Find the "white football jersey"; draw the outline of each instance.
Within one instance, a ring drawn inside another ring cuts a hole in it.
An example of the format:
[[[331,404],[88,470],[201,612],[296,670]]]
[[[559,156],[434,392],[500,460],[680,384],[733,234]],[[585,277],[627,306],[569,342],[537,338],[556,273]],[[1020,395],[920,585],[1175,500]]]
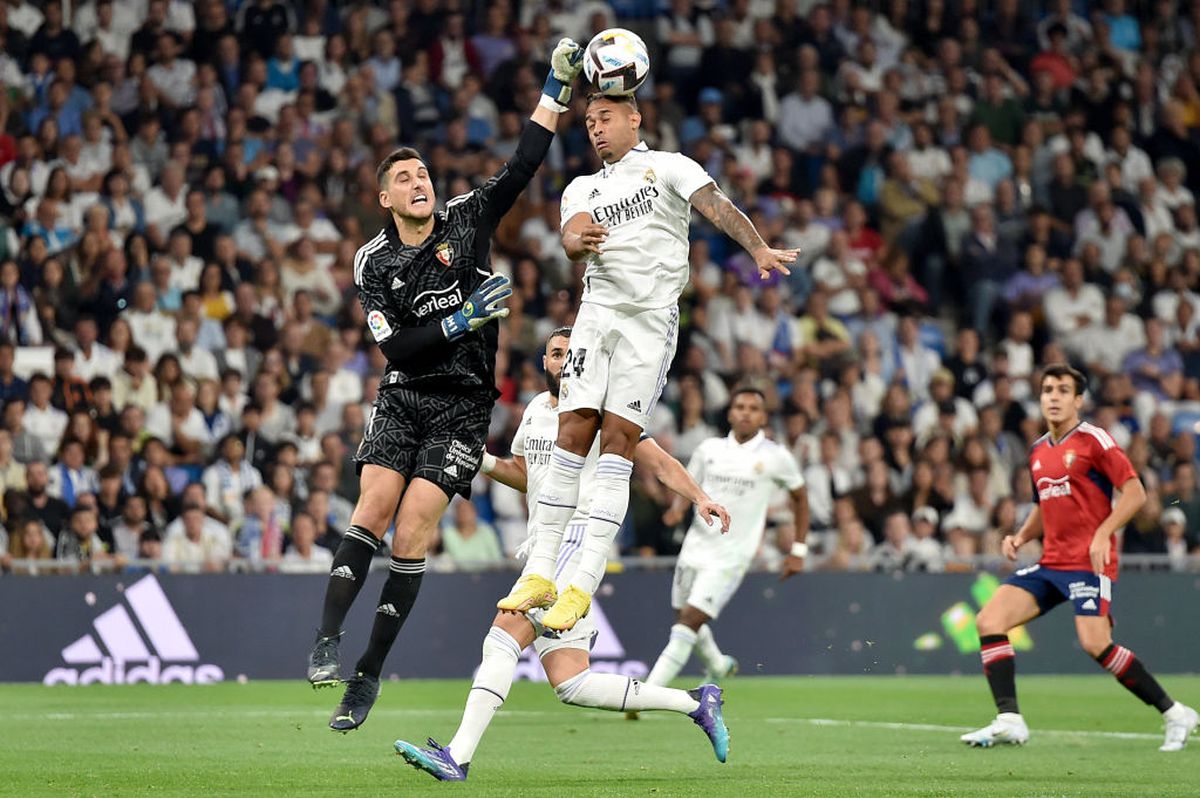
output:
[[[541,393],[528,403],[512,442],[511,449],[512,455],[524,457],[527,469],[527,506],[531,517],[541,486],[549,471],[552,450],[556,442],[558,433],[558,409],[551,404],[551,394],[547,391]],[[599,435],[597,435],[580,474],[580,492],[576,511],[570,523],[586,523],[589,515],[590,503],[587,487],[592,484],[599,457]]]
[[[601,246],[602,253],[588,255],[582,301],[625,310],[659,309],[676,304],[689,276],[689,251],[690,195],[714,181],[698,163],[683,154],[651,150],[641,142],[615,163],[605,165],[599,173],[574,178],[564,191],[561,202],[561,220],[564,226],[577,213],[589,213],[594,221],[608,228],[608,237]]]
[[[731,436],[707,439],[697,448],[688,466],[689,472],[709,496],[728,510],[731,520],[729,533],[722,535],[718,523],[709,528],[700,516],[696,516],[685,538],[679,557],[680,563],[692,567],[744,567],[752,560],[761,542],[768,509],[774,492],[781,487],[789,492],[806,484],[796,461],[786,448],[770,440],[761,432],[742,445]]]

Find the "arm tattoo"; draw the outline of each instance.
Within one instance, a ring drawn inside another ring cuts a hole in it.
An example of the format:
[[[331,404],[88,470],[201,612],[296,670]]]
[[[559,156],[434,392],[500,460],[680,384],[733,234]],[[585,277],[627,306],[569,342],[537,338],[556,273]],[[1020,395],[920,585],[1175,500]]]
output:
[[[766,245],[751,221],[716,185],[712,183],[696,191],[690,199],[692,205],[719,229],[732,238],[746,250],[751,252]]]

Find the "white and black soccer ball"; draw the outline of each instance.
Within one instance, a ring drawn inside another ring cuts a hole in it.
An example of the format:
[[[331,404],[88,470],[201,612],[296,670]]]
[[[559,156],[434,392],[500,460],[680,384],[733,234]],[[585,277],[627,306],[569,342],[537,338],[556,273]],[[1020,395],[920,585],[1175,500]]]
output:
[[[586,48],[584,62],[585,77],[604,95],[628,95],[634,93],[644,82],[650,70],[650,61],[646,45],[637,34],[622,28],[610,28],[599,33],[591,39]]]

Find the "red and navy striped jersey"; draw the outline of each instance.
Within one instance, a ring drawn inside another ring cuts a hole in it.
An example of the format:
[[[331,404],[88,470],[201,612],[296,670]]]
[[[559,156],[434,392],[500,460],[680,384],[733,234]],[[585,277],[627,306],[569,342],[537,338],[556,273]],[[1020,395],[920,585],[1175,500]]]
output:
[[[1047,433],[1030,447],[1029,459],[1035,499],[1039,504],[1044,527],[1042,565],[1047,568],[1092,571],[1089,549],[1095,531],[1111,512],[1114,491],[1137,475],[1126,455],[1105,430],[1086,422],[1081,422],[1056,443]],[[1117,551],[1115,545],[1106,575],[1115,579],[1117,571]]]

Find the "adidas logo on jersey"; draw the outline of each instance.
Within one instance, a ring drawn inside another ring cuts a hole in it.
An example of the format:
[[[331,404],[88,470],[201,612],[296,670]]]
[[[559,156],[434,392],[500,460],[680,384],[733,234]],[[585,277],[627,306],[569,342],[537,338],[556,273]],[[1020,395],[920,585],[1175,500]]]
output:
[[[1081,609],[1092,610],[1096,610],[1097,606],[1094,599],[1089,599],[1081,605]]]
[[[343,565],[331,571],[330,577],[337,577],[349,579],[351,581],[356,581],[356,578],[353,572],[348,565]]]
[[[1034,461],[1032,466],[1032,470],[1036,471],[1042,469],[1042,465],[1040,462],[1040,458]]]
[[[629,403],[626,408],[638,413],[642,412],[642,408],[639,400],[635,400]]]
[[[397,290],[401,288],[405,285],[404,281],[397,277],[393,279],[391,286],[392,290]]]
[[[600,195],[599,189],[594,188],[593,189],[588,196],[588,201],[598,198]]]
[[[126,588],[123,594],[124,603],[119,603],[97,616],[93,622],[94,634],[85,634],[62,650],[63,660],[70,666],[93,666],[84,668],[62,667],[52,669],[43,678],[44,684],[130,684],[135,683],[164,684],[175,682],[186,684],[219,682],[225,679],[224,671],[215,664],[178,664],[199,662],[200,657],[190,637],[154,575],[148,575]]]
[[[458,468],[456,464],[451,464],[446,466],[443,470],[445,474],[453,478],[458,478]]]
[[[377,609],[377,614],[382,614],[394,617],[399,617],[399,613],[392,603],[380,605]]]

